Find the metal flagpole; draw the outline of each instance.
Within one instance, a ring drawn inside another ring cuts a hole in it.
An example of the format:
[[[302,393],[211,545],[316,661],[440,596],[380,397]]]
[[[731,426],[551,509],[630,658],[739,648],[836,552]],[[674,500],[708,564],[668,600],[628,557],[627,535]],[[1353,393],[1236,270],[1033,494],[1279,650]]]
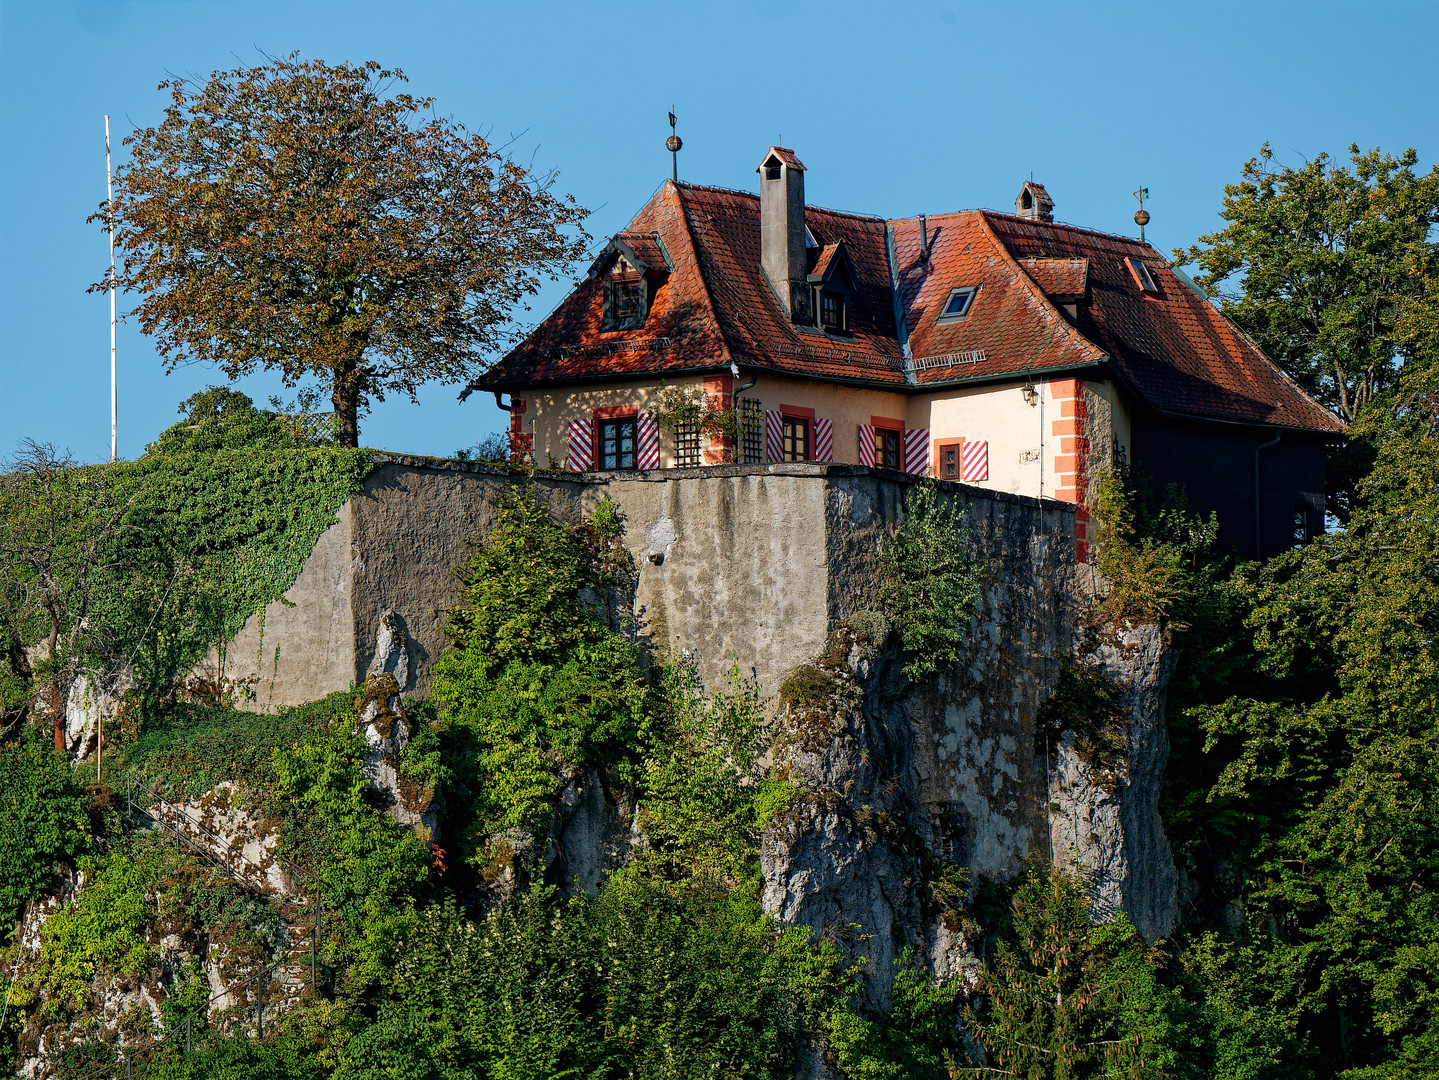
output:
[[[111,462],[117,461],[117,379],[116,356],[116,329],[117,325],[113,213],[113,183],[111,167],[111,160],[109,115],[105,114],[107,178],[107,211],[110,253],[111,359]]]

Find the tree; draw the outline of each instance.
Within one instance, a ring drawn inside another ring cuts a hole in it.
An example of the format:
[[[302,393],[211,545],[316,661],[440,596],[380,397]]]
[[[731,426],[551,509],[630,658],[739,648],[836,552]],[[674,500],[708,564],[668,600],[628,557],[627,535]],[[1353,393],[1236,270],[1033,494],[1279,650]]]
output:
[[[1113,922],[1091,926],[1083,884],[1071,873],[1032,863],[1012,899],[1007,927],[996,944],[993,959],[980,977],[981,1006],[965,1012],[971,1034],[986,1053],[988,1064],[977,1068],[956,1068],[951,1075],[977,1078],[998,1074],[1034,1080],[1124,1076],[1134,1078],[1171,1075],[1182,1054],[1195,1043],[1179,993],[1159,981],[1161,955],[1143,939],[1122,912]]]
[[[62,690],[75,675],[84,653],[80,639],[94,629],[85,620],[109,555],[105,545],[125,508],[106,481],[102,467],[82,468],[51,445],[25,440],[0,479],[0,637],[9,643],[6,682],[32,675],[47,678],[55,749],[65,750]],[[41,638],[47,643],[44,658],[30,670],[20,646]]]
[[[1415,174],[1416,152],[1410,148],[1398,157],[1349,146],[1352,170],[1321,154],[1299,168],[1276,166],[1267,143],[1243,168],[1242,182],[1226,186],[1222,216],[1228,225],[1173,253],[1178,264],[1197,263],[1203,271],[1198,283],[1213,290],[1238,275],[1239,289],[1219,294],[1223,309],[1294,380],[1347,421],[1355,421],[1374,398],[1392,386],[1411,351],[1395,328],[1439,251],[1428,235],[1439,219],[1439,165],[1427,174]]]
[[[188,362],[214,363],[232,379],[262,369],[279,371],[288,387],[312,376],[327,384],[339,422],[341,446],[358,445],[358,416],[387,393],[408,393],[427,381],[461,382],[476,374],[479,354],[507,342],[512,307],[582,254],[588,238],[578,226],[587,213],[572,198],[554,195],[555,173],[536,174],[455,121],[432,115],[433,99],[389,92],[405,75],[375,63],[331,65],[293,55],[258,66],[216,72],[202,85],[177,77],[159,84],[171,97],[163,122],[126,138],[133,157],[117,171],[114,198],[90,219],[113,224],[122,259],[117,284],[144,294],[136,311],[143,331],[156,337],[168,371]]]

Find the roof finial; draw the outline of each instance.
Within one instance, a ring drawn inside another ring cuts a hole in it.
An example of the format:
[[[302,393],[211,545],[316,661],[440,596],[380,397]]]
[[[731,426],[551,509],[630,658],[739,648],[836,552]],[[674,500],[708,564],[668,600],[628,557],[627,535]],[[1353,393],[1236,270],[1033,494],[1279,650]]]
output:
[[[1132,194],[1139,200],[1140,207],[1134,216],[1134,220],[1139,226],[1141,243],[1145,242],[1145,236],[1144,229],[1150,220],[1150,215],[1144,208],[1144,200],[1149,194],[1148,187],[1141,187]]]
[[[682,141],[675,131],[676,125],[676,117],[672,107],[668,114],[669,123],[671,128],[671,134],[667,139],[665,144],[672,156],[672,180],[677,183],[677,153],[682,147]]]

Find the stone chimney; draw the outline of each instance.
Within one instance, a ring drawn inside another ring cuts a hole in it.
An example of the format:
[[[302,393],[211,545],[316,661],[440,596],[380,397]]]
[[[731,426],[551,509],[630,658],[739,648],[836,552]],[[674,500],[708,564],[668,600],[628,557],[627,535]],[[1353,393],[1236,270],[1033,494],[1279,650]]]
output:
[[[1043,185],[1030,180],[1025,183],[1015,201],[1015,214],[1020,217],[1043,222],[1052,222],[1054,204]]]
[[[811,289],[806,280],[804,166],[791,150],[773,145],[767,152],[757,170],[760,175],[761,243],[761,265],[785,312],[795,323],[813,326],[814,318]]]

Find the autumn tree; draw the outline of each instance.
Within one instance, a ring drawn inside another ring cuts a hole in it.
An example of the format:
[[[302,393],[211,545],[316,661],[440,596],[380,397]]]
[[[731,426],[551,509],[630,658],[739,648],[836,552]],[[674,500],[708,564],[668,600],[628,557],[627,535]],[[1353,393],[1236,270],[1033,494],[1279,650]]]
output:
[[[1412,348],[1396,328],[1408,304],[1422,292],[1424,275],[1439,253],[1429,234],[1439,219],[1439,165],[1426,174],[1415,172],[1417,156],[1412,148],[1397,156],[1350,146],[1348,167],[1322,154],[1296,168],[1276,164],[1268,144],[1243,166],[1241,182],[1225,186],[1222,212],[1226,226],[1173,253],[1179,264],[1195,263],[1202,271],[1198,283],[1217,292],[1225,314],[1238,323],[1287,374],[1346,421],[1355,421],[1374,397],[1393,387]]]
[[[393,92],[406,76],[375,63],[329,65],[293,55],[254,67],[215,72],[202,84],[178,77],[159,84],[171,97],[162,122],[130,135],[131,160],[117,171],[114,197],[91,220],[115,224],[120,286],[143,295],[136,310],[142,330],[156,338],[168,371],[191,362],[213,363],[233,379],[260,369],[278,370],[289,387],[311,377],[328,386],[344,447],[358,445],[358,417],[389,392],[411,395],[425,382],[461,383],[476,374],[480,355],[509,341],[513,307],[584,252],[583,208],[554,192],[555,173],[537,173],[453,120],[434,115],[432,98]]]

